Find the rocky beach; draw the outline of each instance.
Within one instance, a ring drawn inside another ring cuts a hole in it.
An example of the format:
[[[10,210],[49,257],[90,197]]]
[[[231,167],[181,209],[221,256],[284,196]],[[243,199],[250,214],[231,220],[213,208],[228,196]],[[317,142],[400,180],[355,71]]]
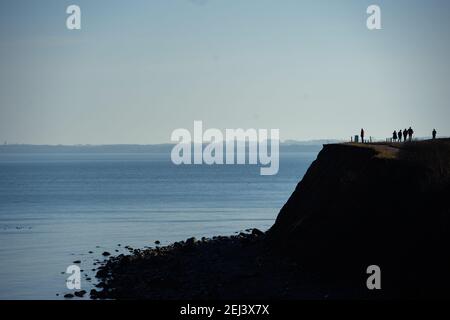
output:
[[[445,275],[450,265],[450,207],[448,203],[450,192],[450,139],[443,139],[399,144],[326,144],[290,198],[281,210],[275,223],[266,233],[253,228],[234,236],[196,239],[192,238],[166,246],[158,246],[147,249],[130,249],[130,253],[110,257],[96,272],[97,288],[90,292],[90,298],[97,299],[291,299],[393,298],[448,297],[447,288],[449,281]],[[369,291],[366,286],[367,266],[379,265],[382,271],[383,290]]]

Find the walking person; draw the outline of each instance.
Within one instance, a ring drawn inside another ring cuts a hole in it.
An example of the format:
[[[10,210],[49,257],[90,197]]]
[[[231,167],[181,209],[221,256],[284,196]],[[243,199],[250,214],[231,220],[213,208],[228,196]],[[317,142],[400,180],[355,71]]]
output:
[[[397,133],[395,130],[393,133],[393,138],[392,136],[393,142],[395,142],[397,141]]]
[[[401,142],[402,142],[402,132],[401,128],[398,132],[398,141]]]
[[[409,140],[411,143],[413,135],[414,132],[412,128],[410,127],[409,126],[408,133]]]
[[[408,130],[405,128],[403,131],[403,136],[404,142],[406,142],[408,133]]]
[[[432,134],[433,140],[436,139],[437,133],[436,129],[433,129]]]
[[[360,134],[362,143],[364,143],[364,137],[365,133],[363,128],[362,127]]]

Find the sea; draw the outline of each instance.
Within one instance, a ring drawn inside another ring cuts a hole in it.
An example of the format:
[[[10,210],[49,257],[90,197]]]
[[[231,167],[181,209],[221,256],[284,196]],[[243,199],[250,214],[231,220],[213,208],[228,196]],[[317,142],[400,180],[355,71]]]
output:
[[[173,165],[167,152],[87,152],[67,151],[55,152],[19,152],[4,150],[0,153],[0,299],[64,299],[63,295],[74,292],[67,288],[67,268],[75,264],[81,268],[81,289],[89,292],[95,285],[95,269],[104,258],[101,253],[108,252],[112,255],[127,254],[126,245],[135,248],[154,247],[157,240],[163,245],[192,237],[200,238],[221,235],[232,235],[249,228],[257,228],[265,231],[273,224],[280,209],[287,200],[313,160],[317,157],[318,150],[280,153],[279,173],[273,176],[261,176],[259,165]]]

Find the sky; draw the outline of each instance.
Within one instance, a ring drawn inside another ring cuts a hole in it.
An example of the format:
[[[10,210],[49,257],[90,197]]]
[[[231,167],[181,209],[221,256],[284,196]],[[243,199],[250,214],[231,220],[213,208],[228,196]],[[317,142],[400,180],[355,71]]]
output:
[[[170,142],[171,133],[178,128],[193,130],[193,120],[202,120],[205,128],[231,129],[235,128],[280,129],[280,139],[348,139],[364,128],[367,136],[383,139],[397,129],[413,126],[418,136],[428,136],[435,127],[440,135],[450,136],[450,1],[444,0],[339,0],[95,0],[0,0],[0,141],[11,143],[54,144],[149,144]],[[381,7],[382,30],[367,30],[367,6],[377,4]],[[66,9],[71,3],[81,7],[81,30],[68,30]]]

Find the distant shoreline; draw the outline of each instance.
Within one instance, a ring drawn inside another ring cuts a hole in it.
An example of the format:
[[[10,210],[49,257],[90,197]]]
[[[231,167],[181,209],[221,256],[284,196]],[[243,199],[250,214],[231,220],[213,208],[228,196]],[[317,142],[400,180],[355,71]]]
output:
[[[147,145],[131,144],[96,145],[43,145],[21,144],[8,144],[0,145],[0,154],[4,153],[170,153],[175,144],[165,143],[167,144],[151,144]],[[294,141],[282,142],[280,145],[280,152],[319,152],[324,144],[336,142],[336,140],[313,140],[311,141]]]

